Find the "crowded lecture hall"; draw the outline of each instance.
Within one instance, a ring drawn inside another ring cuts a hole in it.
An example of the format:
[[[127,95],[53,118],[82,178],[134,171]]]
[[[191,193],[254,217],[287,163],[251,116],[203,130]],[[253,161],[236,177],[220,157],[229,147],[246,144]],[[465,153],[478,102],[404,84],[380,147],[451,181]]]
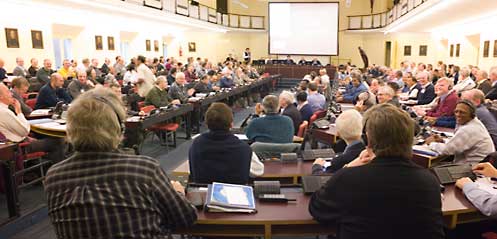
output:
[[[497,24],[497,0],[0,0],[0,35],[0,239],[106,239],[213,238],[294,239],[497,239],[497,151],[497,34],[491,31]]]

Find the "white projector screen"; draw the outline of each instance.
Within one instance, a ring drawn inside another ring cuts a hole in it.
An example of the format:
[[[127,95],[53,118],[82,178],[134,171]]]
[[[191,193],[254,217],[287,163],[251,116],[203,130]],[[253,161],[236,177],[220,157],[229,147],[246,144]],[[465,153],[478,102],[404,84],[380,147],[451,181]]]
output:
[[[338,55],[338,34],[339,6],[338,2],[291,3],[285,2],[269,2],[269,54],[279,54],[284,55],[288,54],[303,55]]]

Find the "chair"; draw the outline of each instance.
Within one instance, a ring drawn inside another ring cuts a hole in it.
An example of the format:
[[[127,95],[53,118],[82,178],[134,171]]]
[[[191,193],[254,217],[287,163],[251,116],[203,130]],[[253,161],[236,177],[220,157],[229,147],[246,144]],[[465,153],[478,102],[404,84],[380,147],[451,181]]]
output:
[[[27,183],[22,182],[22,184],[18,187],[19,189],[30,185],[38,182],[44,180],[45,176],[45,166],[52,162],[43,158],[48,154],[45,152],[35,152],[27,153],[27,149],[32,142],[26,141],[28,142],[23,142],[19,143],[19,148],[20,156],[23,162],[23,166],[21,170],[16,170],[13,175],[14,179],[15,178],[23,176],[25,172],[32,171],[38,169],[40,170],[40,177]],[[35,162],[34,164],[28,167],[27,162]]]
[[[291,152],[297,153],[302,145],[298,143],[272,143],[256,142],[250,145],[254,153],[293,153]]]
[[[307,129],[308,127],[308,121],[304,121],[300,124],[297,135],[293,137],[293,142],[296,143],[302,143],[304,141],[304,137]]]
[[[32,93],[27,93],[22,95],[22,98],[25,100],[32,99],[36,99],[38,95],[38,93],[36,92],[30,92]]]
[[[327,112],[323,110],[322,111],[318,111],[314,112],[314,114],[310,117],[309,122],[308,126],[309,125],[312,125],[314,121],[320,118],[325,117]]]
[[[147,130],[158,133],[161,145],[176,147],[177,143],[176,138],[176,132],[179,127],[179,123],[159,123],[147,128]],[[147,114],[149,114],[152,110],[156,109],[156,107],[152,105],[148,105],[150,106],[144,106],[139,109]],[[172,135],[173,139],[173,144],[169,145],[168,142],[169,135]]]
[[[36,105],[36,101],[37,99],[35,98],[33,99],[28,99],[25,101],[26,105],[27,105],[32,109],[34,109]]]
[[[140,110],[145,107],[145,102],[144,101],[140,101],[136,104],[138,104],[138,107]],[[156,108],[154,106],[154,108],[150,110],[150,111]]]

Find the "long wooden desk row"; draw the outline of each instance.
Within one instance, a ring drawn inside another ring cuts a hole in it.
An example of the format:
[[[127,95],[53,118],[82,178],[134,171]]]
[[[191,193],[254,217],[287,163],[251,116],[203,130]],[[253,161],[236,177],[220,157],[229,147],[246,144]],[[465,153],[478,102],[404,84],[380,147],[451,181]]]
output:
[[[263,65],[259,66],[259,69],[272,75],[280,74],[282,78],[293,78],[302,79],[305,75],[310,73],[312,71],[318,72],[321,68],[326,68],[328,76],[334,76],[336,70],[336,66],[311,66],[303,65],[305,66],[297,65],[281,65],[274,64],[270,65]]]

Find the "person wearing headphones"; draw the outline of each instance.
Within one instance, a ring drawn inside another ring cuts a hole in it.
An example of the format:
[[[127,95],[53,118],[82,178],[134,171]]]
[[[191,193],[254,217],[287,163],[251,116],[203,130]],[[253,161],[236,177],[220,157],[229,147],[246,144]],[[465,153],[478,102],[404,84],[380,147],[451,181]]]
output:
[[[442,155],[454,155],[454,163],[477,163],[484,159],[489,154],[495,151],[495,148],[488,132],[484,125],[476,117],[476,108],[473,103],[467,100],[462,100],[458,102],[454,111],[457,126],[453,137],[449,139],[444,139],[438,135],[433,135],[427,138],[425,142],[433,150]]]
[[[67,238],[69,234],[74,238],[88,238],[98,234],[100,238],[136,238],[136,232],[140,232],[144,238],[166,238],[169,230],[179,227],[183,228],[192,225],[197,219],[195,207],[186,200],[184,188],[177,182],[169,180],[157,159],[144,156],[119,153],[118,146],[121,142],[126,114],[119,97],[109,89],[101,87],[81,94],[69,108],[67,120],[67,140],[73,145],[75,152],[71,157],[52,166],[48,171],[44,183],[49,215],[53,224],[57,238]]]

